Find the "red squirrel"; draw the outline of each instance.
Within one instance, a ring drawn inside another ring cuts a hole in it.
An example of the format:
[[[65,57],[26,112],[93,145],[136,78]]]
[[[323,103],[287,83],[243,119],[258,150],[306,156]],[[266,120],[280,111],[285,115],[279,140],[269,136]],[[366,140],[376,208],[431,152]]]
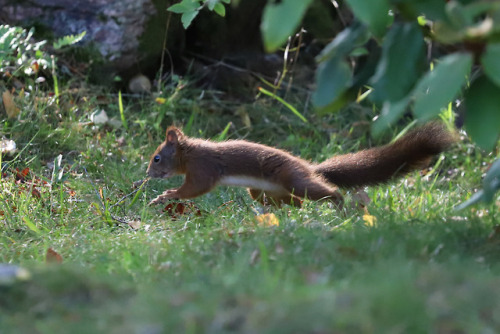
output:
[[[218,185],[247,187],[252,198],[264,204],[293,204],[300,207],[302,198],[314,200],[331,200],[341,209],[343,202],[343,197],[337,187],[350,188],[383,183],[412,171],[423,168],[428,164],[433,156],[443,151],[456,139],[441,123],[431,122],[409,132],[401,138],[390,144],[344,155],[335,156],[319,164],[314,164],[295,156],[283,150],[243,140],[232,140],[217,142],[188,137],[178,128],[171,126],[166,130],[166,140],[160,144],[152,156],[147,171],[148,177],[159,178],[168,178],[175,175],[185,174],[185,181],[178,189],[169,189],[150,202],[150,204],[162,203],[169,199],[184,199],[193,198],[209,192]]]

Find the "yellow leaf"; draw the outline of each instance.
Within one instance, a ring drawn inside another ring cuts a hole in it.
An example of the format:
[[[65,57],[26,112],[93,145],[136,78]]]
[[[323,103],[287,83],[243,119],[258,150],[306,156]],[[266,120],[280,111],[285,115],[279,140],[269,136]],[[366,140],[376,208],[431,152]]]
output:
[[[166,103],[166,99],[164,98],[158,97],[154,100],[159,104],[164,104]]]
[[[272,226],[279,226],[279,221],[276,216],[272,213],[265,213],[267,214],[258,215],[255,217],[257,221],[259,226],[267,226],[265,227]]]
[[[8,117],[9,118],[16,118],[20,111],[20,109],[16,107],[12,94],[8,91],[4,91],[3,95],[2,93],[3,104]]]
[[[376,217],[372,215],[368,214],[364,214],[366,215],[363,215],[363,220],[365,221],[365,225],[368,226],[373,227],[375,225],[376,221]]]

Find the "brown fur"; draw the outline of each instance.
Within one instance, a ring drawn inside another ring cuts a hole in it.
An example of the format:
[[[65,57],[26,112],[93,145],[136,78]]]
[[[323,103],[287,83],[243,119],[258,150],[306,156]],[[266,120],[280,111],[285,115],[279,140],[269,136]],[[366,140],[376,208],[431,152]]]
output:
[[[413,170],[421,169],[427,166],[433,156],[447,149],[452,143],[456,141],[455,136],[445,129],[442,123],[432,122],[411,131],[395,142],[387,145],[357,152],[333,157],[315,166],[315,171],[331,183],[343,188],[356,187],[383,183],[393,178],[400,177]]]
[[[336,187],[352,187],[379,183],[404,174],[412,170],[423,167],[432,156],[444,150],[453,140],[451,134],[434,122],[411,132],[392,144],[355,153],[334,157],[318,165],[311,164],[282,150],[242,140],[234,140],[223,142],[215,142],[187,137],[176,127],[168,127],[166,134],[166,140],[160,145],[152,156],[147,172],[150,177],[168,177],[178,174],[185,174],[185,180],[181,188],[168,190],[151,202],[151,204],[161,203],[168,199],[177,199],[194,198],[210,191],[219,184],[247,186],[251,197],[263,203],[292,203],[299,206],[303,197],[314,200],[328,199],[342,207],[343,197],[338,191]]]

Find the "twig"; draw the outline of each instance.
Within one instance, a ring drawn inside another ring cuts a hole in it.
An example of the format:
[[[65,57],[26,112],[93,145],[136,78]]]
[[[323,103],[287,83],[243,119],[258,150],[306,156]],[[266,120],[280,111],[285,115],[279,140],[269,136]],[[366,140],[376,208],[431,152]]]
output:
[[[101,196],[94,183],[90,177],[89,178],[89,174],[85,166],[81,166],[85,172],[86,175],[90,181],[91,184],[93,188],[96,193],[96,194],[99,199],[100,204],[102,209],[105,210],[105,205],[102,199],[101,200]]]
[[[99,198],[99,202],[104,212],[106,209],[105,205],[102,199],[100,194],[91,178],[90,179],[89,174],[85,166],[81,166],[85,172],[86,175],[90,181],[91,184],[93,188],[96,193],[97,197]],[[115,216],[110,213],[110,216],[111,218],[119,223],[128,225],[128,222],[122,219]],[[138,188],[138,189],[133,191],[132,193],[136,192],[137,191],[142,188]],[[121,200],[118,202],[119,203]]]
[[[110,209],[118,205],[127,198],[131,196],[142,189],[146,184],[149,180],[149,178],[142,180],[142,183],[135,189],[131,192],[125,195],[114,204],[109,207],[109,209]]]
[[[165,28],[165,34],[163,42],[163,46],[162,51],[160,68],[159,73],[158,86],[157,88],[159,92],[161,90],[161,86],[163,73],[164,61],[165,53],[167,53],[170,59],[171,71],[173,74],[173,63],[172,58],[167,48],[168,33],[171,19],[172,12],[169,12],[168,15]]]
[[[260,73],[243,68],[233,65],[227,63],[221,60],[219,60],[205,56],[192,52],[187,51],[187,53],[195,57],[211,63],[209,66],[214,67],[218,66],[222,66],[237,72],[248,73],[260,80],[264,79],[270,82],[274,80],[275,78],[269,76],[265,76]],[[291,85],[290,88],[296,91],[305,92],[310,92],[310,90],[303,88]]]

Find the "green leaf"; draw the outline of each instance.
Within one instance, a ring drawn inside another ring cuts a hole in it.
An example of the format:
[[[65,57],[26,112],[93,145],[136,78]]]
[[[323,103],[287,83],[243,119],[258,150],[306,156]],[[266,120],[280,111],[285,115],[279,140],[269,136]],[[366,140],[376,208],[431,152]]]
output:
[[[405,112],[409,102],[409,98],[405,98],[401,100],[396,102],[386,101],[383,105],[380,115],[377,119],[372,126],[372,133],[374,137],[378,137],[388,128],[398,120]]]
[[[349,101],[355,98],[358,89],[355,89],[347,95],[345,91],[353,85],[352,75],[352,71],[345,59],[352,50],[366,42],[369,37],[369,33],[366,27],[358,21],[337,35],[335,39],[323,49],[317,59],[320,64],[316,72],[316,78],[317,88],[313,96],[313,101],[317,107],[322,108],[322,112],[335,110]]]
[[[500,159],[497,159],[491,166],[486,175],[483,181],[483,189],[478,191],[474,194],[465,202],[456,207],[456,210],[461,210],[476,203],[480,202],[484,202],[489,203],[493,201],[495,193],[500,190]]]
[[[214,8],[214,11],[219,15],[223,17],[225,17],[225,8],[223,4],[221,3],[217,3]]]
[[[414,113],[419,119],[426,120],[431,118],[439,113],[441,109],[446,107],[457,95],[465,84],[471,69],[472,61],[472,56],[467,53],[455,53],[450,55],[443,57],[435,67],[433,71],[427,72],[420,80],[417,84],[412,94],[415,99],[414,109]]]
[[[452,44],[461,41],[465,38],[465,34],[464,29],[458,29],[454,28],[451,24],[446,21],[439,21],[434,23],[433,27],[434,37],[435,40],[444,44]]]
[[[466,5],[465,8],[465,13],[469,16],[471,21],[475,19],[477,16],[485,14],[492,14],[500,10],[500,2],[496,1],[478,1]]]
[[[181,21],[183,25],[184,29],[187,29],[190,25],[199,12],[198,10],[191,12],[187,12],[183,13],[181,17]]]
[[[210,11],[213,11],[215,7],[215,6],[218,2],[218,0],[205,0],[205,3],[208,4],[207,6]]]
[[[316,113],[321,116],[330,115],[333,113],[338,111],[346,105],[356,99],[358,91],[351,88],[349,88],[346,90],[332,102],[324,107],[317,108]]]
[[[494,82],[498,86],[500,86],[500,43],[493,43],[487,45],[486,50],[481,58],[481,62],[483,66],[484,72],[488,78]]]
[[[456,29],[461,29],[466,26],[472,24],[472,18],[468,17],[465,12],[464,7],[459,2],[455,1],[451,1],[446,3],[445,7],[445,11],[447,16],[447,21]]]
[[[182,3],[178,3],[171,6],[167,9],[169,11],[177,14],[181,14],[185,12],[186,12],[186,10]]]
[[[182,0],[181,2],[170,6],[167,10],[178,14],[182,14],[181,19],[184,28],[186,29],[189,27],[193,20],[198,14],[201,7],[201,3],[197,0]]]
[[[349,56],[354,57],[366,56],[369,55],[369,52],[367,48],[363,47],[357,47],[359,48],[355,48],[349,55]]]
[[[345,29],[341,32],[323,49],[316,59],[319,63],[333,57],[343,57],[349,54],[355,48],[366,43],[370,37],[368,32],[365,26],[358,22],[355,22],[349,27]]]
[[[445,5],[444,1],[428,0],[391,0],[391,3],[394,4],[400,13],[409,20],[414,20],[419,16],[424,14],[425,18],[433,21],[445,18]]]
[[[362,0],[347,0],[347,2],[351,8],[355,16],[369,27],[369,28],[375,36],[380,38],[383,37],[391,19],[389,15],[390,6],[388,0],[372,0],[368,1]]]
[[[500,159],[497,159],[491,166],[488,171],[483,181],[483,189],[485,197],[485,202],[490,202],[494,199],[494,195],[500,188]]]
[[[184,0],[179,3],[173,5],[168,8],[167,10],[173,12],[173,13],[182,14],[195,11],[199,9],[201,4],[197,1],[193,0]]]
[[[282,0],[279,2],[270,2],[265,6],[262,18],[261,29],[265,50],[268,52],[274,52],[285,43],[289,36],[291,36],[297,29],[304,15],[306,10],[311,2],[311,0]]]
[[[53,43],[53,48],[57,50],[57,49],[61,49],[62,47],[75,44],[79,42],[85,37],[87,31],[83,31],[83,32],[77,35],[68,35],[58,39]]]
[[[352,80],[352,72],[346,61],[340,57],[333,57],[323,62],[318,67],[316,75],[317,88],[313,95],[313,101],[316,106],[322,108],[327,106],[336,101],[336,99],[340,98],[344,92],[349,86]]]
[[[477,144],[487,150],[492,150],[497,142],[500,131],[500,113],[499,109],[500,103],[500,88],[493,83],[487,77],[483,76],[473,82],[465,97],[466,112],[466,120],[465,124],[468,133]]]
[[[375,74],[371,80],[374,91],[371,96],[371,100],[377,103],[382,103],[386,101],[400,101],[408,94],[423,71],[425,63],[425,46],[422,33],[417,23],[406,23],[404,24],[395,24],[387,34],[382,45],[382,56],[378,64]]]
[[[485,200],[484,190],[480,190],[479,191],[473,194],[466,202],[462,203],[455,208],[456,211],[459,211],[477,203],[486,201]]]

